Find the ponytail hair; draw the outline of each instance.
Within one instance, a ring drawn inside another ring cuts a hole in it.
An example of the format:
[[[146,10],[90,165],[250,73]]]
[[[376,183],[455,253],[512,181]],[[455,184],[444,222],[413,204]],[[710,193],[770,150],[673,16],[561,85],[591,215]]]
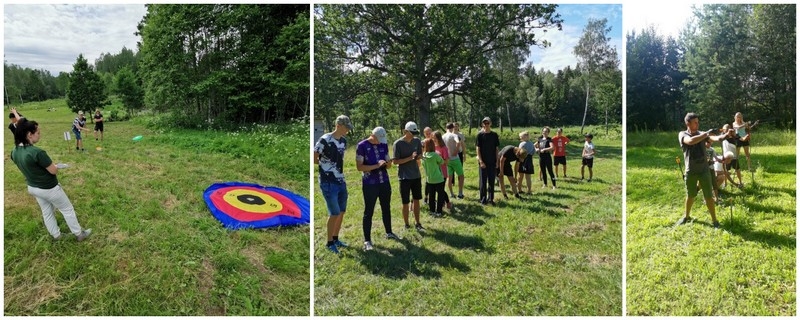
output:
[[[16,127],[14,135],[15,145],[32,145],[28,139],[28,133],[33,134],[37,131],[38,127],[38,123],[35,121],[30,121],[25,118],[22,118],[16,123]]]

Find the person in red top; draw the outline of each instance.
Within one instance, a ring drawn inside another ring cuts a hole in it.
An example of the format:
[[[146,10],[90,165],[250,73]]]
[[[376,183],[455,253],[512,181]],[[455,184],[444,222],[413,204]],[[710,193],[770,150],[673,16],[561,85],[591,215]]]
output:
[[[566,177],[567,162],[566,161],[566,146],[570,141],[567,137],[563,135],[563,131],[562,128],[558,128],[557,131],[556,136],[552,138],[552,142],[554,147],[554,162],[556,177],[558,173],[558,165],[563,163],[563,177]]]

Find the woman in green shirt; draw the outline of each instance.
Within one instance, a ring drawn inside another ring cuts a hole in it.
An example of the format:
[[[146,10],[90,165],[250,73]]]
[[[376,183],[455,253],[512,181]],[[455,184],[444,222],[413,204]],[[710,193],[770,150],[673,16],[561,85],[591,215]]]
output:
[[[41,208],[45,225],[48,231],[54,239],[59,240],[62,236],[55,217],[55,208],[61,212],[71,231],[76,236],[78,241],[84,241],[91,233],[91,229],[83,230],[78,222],[73,205],[59,184],[57,178],[58,167],[53,162],[44,150],[34,146],[40,139],[40,129],[38,123],[23,118],[18,122],[15,132],[15,147],[11,154],[11,159],[24,175],[28,186],[28,192],[35,197]]]

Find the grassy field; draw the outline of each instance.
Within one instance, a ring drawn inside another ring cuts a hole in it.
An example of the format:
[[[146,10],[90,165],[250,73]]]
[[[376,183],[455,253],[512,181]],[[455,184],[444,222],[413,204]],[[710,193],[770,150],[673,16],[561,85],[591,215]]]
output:
[[[580,153],[583,143],[576,128],[566,128],[565,133],[576,136],[568,147],[568,179],[560,178],[558,190],[545,189],[534,176],[533,195],[525,195],[523,199],[503,200],[496,187],[497,206],[480,206],[478,202],[478,173],[474,147],[476,131],[464,132],[467,137],[465,199],[453,201],[462,212],[439,218],[432,218],[423,205],[421,216],[427,232],[421,234],[403,227],[396,167],[391,170],[393,231],[404,239],[400,241],[385,240],[379,208],[374,216],[372,235],[375,251],[364,252],[361,224],[364,206],[359,172],[355,168],[355,144],[364,137],[349,136],[345,167],[348,185],[349,199],[340,238],[352,246],[342,250],[341,256],[332,255],[325,247],[326,205],[317,186],[314,194],[315,214],[314,241],[315,279],[314,308],[317,315],[622,315],[621,172],[621,136],[618,128],[607,137],[600,133],[600,128],[590,128],[594,134],[599,157],[595,161],[595,181],[580,182]],[[513,134],[506,129],[500,144],[518,144],[518,127]],[[390,144],[399,134],[393,131],[389,136]]]
[[[73,236],[55,243],[43,226],[41,212],[34,198],[27,193],[24,178],[9,156],[14,141],[6,128],[4,143],[4,315],[308,315],[310,310],[309,227],[228,231],[210,213],[202,197],[203,191],[213,182],[242,181],[282,187],[305,196],[309,191],[307,146],[309,126],[296,124],[274,125],[247,132],[176,131],[147,129],[142,121],[106,123],[105,141],[95,141],[91,134],[84,134],[86,152],[75,152],[74,141],[63,141],[63,131],[69,131],[74,114],[69,112],[64,100],[53,100],[42,103],[29,103],[20,108],[23,115],[40,123],[42,139],[37,145],[47,151],[54,161],[69,164],[68,168],[59,171],[59,181],[75,206],[78,218],[83,227],[95,231],[87,241],[78,243]],[[63,234],[69,234],[62,218],[57,214]],[[145,136],[141,142],[130,141],[136,134]],[[56,112],[46,112],[49,107],[57,108]]]
[[[718,230],[712,228],[709,214],[699,195],[692,211],[695,222],[680,226],[674,225],[683,214],[685,188],[675,157],[682,156],[677,139],[677,132],[655,133],[631,133],[627,135],[627,289],[627,313],[633,315],[796,315],[796,140],[794,131],[761,131],[754,134],[751,150],[754,174],[747,172],[743,152],[739,161],[744,161],[743,180],[745,186],[743,190],[728,188],[723,195],[725,205],[716,209],[722,227]],[[722,146],[715,142],[714,147],[718,151]]]

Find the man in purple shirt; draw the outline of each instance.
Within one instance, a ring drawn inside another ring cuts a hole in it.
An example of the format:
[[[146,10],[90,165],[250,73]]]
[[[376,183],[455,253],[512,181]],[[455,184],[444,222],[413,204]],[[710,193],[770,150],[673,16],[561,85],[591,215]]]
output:
[[[391,209],[390,205],[391,191],[387,169],[392,166],[392,160],[389,156],[389,149],[385,129],[381,127],[375,127],[369,138],[358,142],[356,150],[356,158],[357,170],[362,172],[362,190],[365,206],[362,224],[364,235],[364,249],[368,251],[373,249],[371,238],[372,219],[375,207],[376,201],[380,200],[383,222],[387,239],[401,239],[391,231]]]

